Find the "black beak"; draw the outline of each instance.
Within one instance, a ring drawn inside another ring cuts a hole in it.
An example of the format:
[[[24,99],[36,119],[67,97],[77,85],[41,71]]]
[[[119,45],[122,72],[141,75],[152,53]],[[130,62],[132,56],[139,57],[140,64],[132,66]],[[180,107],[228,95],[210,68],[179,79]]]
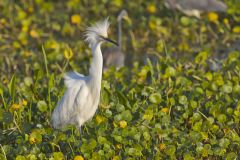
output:
[[[102,37],[101,38],[108,42],[115,44],[117,47],[118,45],[118,43],[108,38]]]

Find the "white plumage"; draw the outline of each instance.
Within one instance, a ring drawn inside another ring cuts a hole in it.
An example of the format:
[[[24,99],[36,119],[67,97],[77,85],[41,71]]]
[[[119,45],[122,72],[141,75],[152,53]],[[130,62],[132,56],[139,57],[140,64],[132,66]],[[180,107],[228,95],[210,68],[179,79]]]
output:
[[[107,38],[108,34],[107,32],[109,25],[108,18],[102,22],[98,22],[93,26],[87,28],[86,35],[86,41],[88,42],[93,54],[92,62],[89,71],[89,75],[87,76],[82,75],[76,72],[71,72],[67,73],[64,77],[64,81],[67,88],[63,96],[59,102],[58,102],[57,106],[54,110],[52,116],[52,122],[54,128],[61,128],[69,124],[76,125],[80,129],[83,124],[87,121],[93,117],[98,107],[100,96],[101,85],[102,73],[103,61],[101,49],[100,47],[102,42],[107,41],[111,42],[115,44],[117,43]]]

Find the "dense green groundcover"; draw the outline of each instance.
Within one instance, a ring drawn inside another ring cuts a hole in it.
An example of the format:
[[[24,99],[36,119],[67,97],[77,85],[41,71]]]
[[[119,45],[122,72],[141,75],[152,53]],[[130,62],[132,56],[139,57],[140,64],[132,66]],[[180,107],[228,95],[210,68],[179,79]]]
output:
[[[187,160],[200,159],[223,159],[232,160],[240,158],[240,50],[239,46],[240,20],[240,3],[236,0],[230,0],[226,1],[229,7],[228,12],[219,14],[212,12],[207,14],[203,14],[201,20],[185,16],[180,13],[171,11],[165,8],[162,1],[147,1],[143,0],[133,1],[115,0],[111,1],[103,0],[97,1],[81,0],[57,1],[43,0],[25,0],[21,1],[3,0],[0,4],[0,130],[0,159],[15,159],[19,160],[30,159],[73,159],[77,160],[88,159],[183,159]],[[109,16],[112,23],[110,37],[116,38],[116,21],[115,17],[123,7],[129,12],[129,20],[123,23],[124,35],[123,39],[124,49],[128,57],[127,66],[116,71],[113,67],[103,74],[101,101],[97,112],[93,119],[84,125],[82,135],[71,125],[62,131],[52,129],[50,120],[51,113],[65,90],[62,78],[64,73],[69,70],[75,70],[82,73],[87,74],[91,56],[90,52],[82,37],[85,27],[91,23]],[[138,57],[146,57],[146,54],[150,59]]]

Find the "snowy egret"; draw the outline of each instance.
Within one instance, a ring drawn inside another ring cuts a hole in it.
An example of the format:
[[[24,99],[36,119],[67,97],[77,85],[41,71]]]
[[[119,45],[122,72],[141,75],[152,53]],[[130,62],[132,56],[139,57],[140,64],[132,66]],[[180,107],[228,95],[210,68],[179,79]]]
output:
[[[173,9],[177,9],[185,14],[189,16],[194,16],[198,18],[200,18],[201,11],[202,12],[215,11],[224,12],[228,9],[227,8],[226,4],[218,0],[166,0],[166,3],[165,3],[167,7]]]
[[[52,116],[52,122],[54,128],[62,128],[69,124],[75,125],[81,130],[81,126],[87,121],[92,118],[96,111],[99,103],[100,97],[101,84],[102,74],[103,61],[101,49],[101,44],[104,42],[110,42],[116,45],[119,45],[112,40],[108,38],[108,32],[109,25],[108,18],[102,22],[98,22],[93,26],[87,28],[86,35],[86,42],[88,42],[90,47],[92,51],[92,56],[93,56],[91,65],[89,71],[89,75],[85,76],[76,72],[70,72],[65,75],[64,78],[65,85],[68,87],[60,101],[58,102],[57,106],[54,110]]]
[[[126,10],[122,10],[118,16],[117,18],[118,26],[118,47],[112,47],[105,50],[103,54],[104,70],[111,66],[115,66],[118,69],[124,66],[125,55],[124,54],[122,51],[122,19],[126,19],[128,18],[128,14],[127,14]]]

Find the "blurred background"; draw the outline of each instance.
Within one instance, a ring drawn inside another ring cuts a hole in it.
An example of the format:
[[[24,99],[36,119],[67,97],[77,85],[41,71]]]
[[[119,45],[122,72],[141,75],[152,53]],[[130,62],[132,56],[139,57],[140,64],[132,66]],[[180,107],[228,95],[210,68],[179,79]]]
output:
[[[50,63],[49,68],[54,72],[61,72],[61,66],[64,66],[66,59],[70,61],[70,67],[78,66],[81,72],[86,74],[91,54],[83,38],[84,29],[92,23],[103,19],[109,16],[111,24],[109,36],[113,39],[118,40],[117,17],[122,10],[125,9],[129,17],[122,20],[122,51],[125,55],[125,65],[132,66],[135,61],[141,64],[146,63],[146,56],[154,61],[158,57],[166,54],[187,59],[191,59],[195,54],[201,51],[207,51],[212,59],[220,59],[226,57],[229,52],[240,49],[240,3],[236,0],[229,0],[225,2],[227,9],[219,10],[201,7],[201,16],[189,16],[179,5],[171,6],[170,3],[178,3],[173,0],[162,1],[164,0],[147,1],[141,0],[134,1],[114,0],[110,1],[106,0],[97,1],[79,0],[74,0],[64,1],[58,0],[54,1],[46,0],[24,0],[20,1],[8,0],[4,0],[0,2],[0,57],[1,79],[2,81],[14,72],[19,72],[29,75],[32,68],[38,68],[42,62],[42,44],[46,51],[47,58]],[[188,3],[191,9],[199,5]],[[70,58],[67,53],[68,47],[71,51]],[[107,48],[110,46],[103,46]]]

